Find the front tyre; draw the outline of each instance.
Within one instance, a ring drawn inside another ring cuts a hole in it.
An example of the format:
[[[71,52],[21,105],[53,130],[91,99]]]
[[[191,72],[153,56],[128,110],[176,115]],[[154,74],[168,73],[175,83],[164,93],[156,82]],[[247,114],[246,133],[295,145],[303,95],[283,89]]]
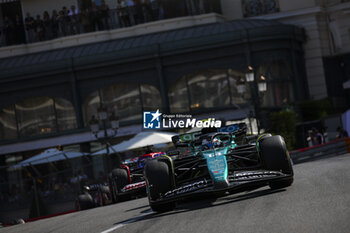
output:
[[[171,190],[172,186],[171,182],[170,169],[168,164],[164,160],[158,159],[154,159],[147,162],[144,171],[144,175],[146,180],[147,186],[147,193],[151,209],[156,212],[164,212],[173,210],[175,207],[175,202],[159,204],[152,202],[158,199],[167,192]]]
[[[118,168],[114,168],[116,169],[113,169],[109,177],[110,186],[112,198],[113,202],[117,202],[122,201],[122,198],[120,197],[121,189],[127,185],[128,183],[129,185],[129,177],[126,169]]]
[[[284,188],[290,186],[293,182],[293,170],[288,152],[284,141],[281,136],[277,135],[278,136],[270,136],[264,137],[260,140],[258,142],[259,151],[261,159],[265,169],[268,170],[277,171],[281,172],[285,174],[291,175],[291,177],[287,179],[274,181],[269,184],[272,189],[277,189]]]

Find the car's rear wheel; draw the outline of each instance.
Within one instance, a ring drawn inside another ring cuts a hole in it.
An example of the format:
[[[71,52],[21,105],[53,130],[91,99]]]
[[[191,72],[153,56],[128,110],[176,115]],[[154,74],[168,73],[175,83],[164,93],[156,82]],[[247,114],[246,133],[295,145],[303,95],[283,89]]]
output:
[[[86,193],[87,194],[83,194],[79,195],[76,201],[76,210],[80,211],[81,210],[89,209],[94,207],[94,203],[93,199],[91,195]]]
[[[172,186],[170,168],[166,161],[159,159],[155,159],[147,162],[147,163],[144,169],[144,172],[147,184],[147,194],[150,202],[150,206],[153,211],[158,212],[172,211],[175,207],[175,202],[172,202],[160,204],[152,202],[153,201],[159,199],[162,195],[171,190]]]
[[[120,195],[121,191],[122,188],[129,184],[129,177],[127,172],[126,169],[118,168],[114,169],[113,169],[110,175],[109,179],[112,197],[113,202],[118,202],[123,200]]]
[[[104,185],[100,187],[100,192],[102,203],[102,205],[106,205],[110,202],[111,198],[111,194],[109,186],[104,186]]]
[[[278,136],[270,136],[264,137],[260,140],[258,142],[259,151],[262,162],[266,170],[279,171],[285,174],[292,175],[292,176],[286,179],[283,179],[271,182],[269,184],[272,189],[277,189],[284,188],[290,186],[293,182],[293,170],[288,152],[284,141],[281,136],[277,135]]]

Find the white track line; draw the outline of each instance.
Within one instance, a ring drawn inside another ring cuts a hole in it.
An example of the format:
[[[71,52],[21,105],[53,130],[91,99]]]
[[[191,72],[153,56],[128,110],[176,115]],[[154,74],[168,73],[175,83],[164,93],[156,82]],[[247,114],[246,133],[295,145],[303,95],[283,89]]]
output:
[[[149,212],[147,212],[139,216],[126,221],[117,225],[102,232],[100,233],[108,233],[113,231],[119,228],[126,226],[126,225],[137,221],[143,218],[148,215],[152,214],[153,212],[151,211]]]

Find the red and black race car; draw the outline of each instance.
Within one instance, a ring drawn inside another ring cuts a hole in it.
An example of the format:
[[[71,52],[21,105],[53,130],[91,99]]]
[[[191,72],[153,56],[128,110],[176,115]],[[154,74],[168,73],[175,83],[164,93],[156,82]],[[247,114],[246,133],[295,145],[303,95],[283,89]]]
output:
[[[108,180],[109,188],[111,193],[112,201],[114,202],[118,202],[129,198],[133,195],[138,195],[140,194],[145,195],[145,188],[146,184],[143,175],[143,171],[146,161],[157,157],[161,155],[165,155],[165,152],[154,152],[150,153],[131,159],[127,160],[118,168],[113,169],[111,173],[108,176]]]
[[[152,153],[148,153],[141,156],[124,161],[120,167],[113,169],[111,173],[109,173],[107,182],[102,184],[96,184],[84,186],[81,194],[77,197],[75,205],[77,210],[82,210],[96,207],[118,202],[129,199],[133,195],[146,195],[145,188],[146,184],[143,177],[143,169],[147,160],[155,158],[161,155],[167,154],[163,152],[154,152]]]

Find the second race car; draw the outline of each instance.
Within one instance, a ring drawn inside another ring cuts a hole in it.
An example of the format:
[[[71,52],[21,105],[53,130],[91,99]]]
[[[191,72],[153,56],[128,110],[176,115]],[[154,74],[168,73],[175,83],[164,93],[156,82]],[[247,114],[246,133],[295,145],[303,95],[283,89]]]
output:
[[[108,181],[113,203],[114,202],[118,202],[129,198],[133,195],[139,195],[137,194],[145,195],[145,189],[146,183],[143,176],[143,171],[146,161],[157,157],[166,154],[163,152],[151,152],[133,159],[130,159],[124,162],[120,167],[113,169],[111,173],[108,176]]]

